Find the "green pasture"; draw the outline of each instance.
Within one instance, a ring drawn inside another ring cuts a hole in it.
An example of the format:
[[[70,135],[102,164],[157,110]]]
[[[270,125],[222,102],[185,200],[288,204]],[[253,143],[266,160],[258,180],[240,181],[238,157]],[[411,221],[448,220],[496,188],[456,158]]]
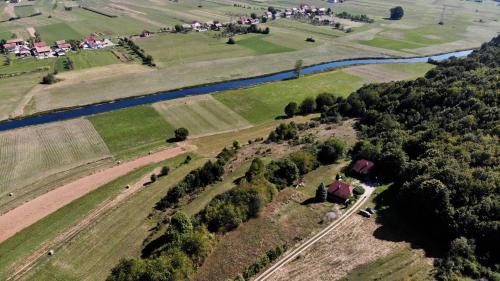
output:
[[[77,70],[95,67],[118,63],[120,62],[112,52],[108,50],[89,50],[85,51],[81,51],[74,53],[70,52],[65,55],[72,60],[74,65],[74,69]]]
[[[313,97],[324,92],[328,92],[342,96],[346,96],[358,88],[363,85],[364,81],[359,77],[345,73],[339,70],[330,72],[307,76],[297,79],[265,84],[245,89],[233,90],[215,94],[215,98],[254,124],[258,124],[275,118],[284,115],[283,109],[289,102],[294,101],[299,103],[307,97]]]
[[[83,37],[83,35],[65,23],[54,23],[56,24],[44,25],[36,27],[37,32],[38,32],[43,40],[50,44],[54,44],[55,41],[62,40],[71,40],[69,39],[77,40],[81,40]]]
[[[247,48],[255,52],[260,55],[267,54],[287,52],[293,51],[294,49],[286,47],[273,43],[266,41],[266,35],[257,35],[240,40],[236,40],[236,44]]]
[[[143,152],[166,145],[166,140],[173,137],[173,132],[175,128],[164,120],[160,114],[150,106],[146,105],[108,112],[88,117],[112,153],[124,157],[130,156],[131,153]]]
[[[13,35],[14,34],[8,31],[1,31],[0,34],[0,40],[7,40],[12,39]]]
[[[243,46],[226,44],[227,38],[218,39],[213,37],[214,33],[205,32],[203,33],[191,32],[184,34],[163,34],[158,36],[136,40],[137,44],[144,49],[146,53],[152,55],[156,63],[161,67],[165,67],[183,63],[209,61],[227,58],[232,58],[253,55],[254,51]]]
[[[3,102],[0,102],[0,119],[5,119],[9,117],[9,116],[31,88],[39,82],[44,74],[42,72],[32,74],[9,78],[0,79],[0,100]],[[23,83],[18,82],[22,79]]]
[[[22,6],[15,6],[14,9],[15,14],[21,18],[28,17],[37,12],[34,6],[30,5],[24,5]]]
[[[46,59],[38,60],[33,57],[22,59],[18,59],[13,55],[9,55],[10,59],[10,65],[7,61],[6,56],[0,56],[0,74],[11,73],[28,72],[33,71],[39,68],[46,68],[53,69],[57,58],[50,58]]]
[[[210,96],[190,99],[175,101],[168,101],[155,104],[154,106],[166,120],[170,124],[177,128],[184,127],[188,129],[191,136],[197,136],[207,134],[211,134],[219,132],[233,130],[250,126],[250,123],[226,106]]]

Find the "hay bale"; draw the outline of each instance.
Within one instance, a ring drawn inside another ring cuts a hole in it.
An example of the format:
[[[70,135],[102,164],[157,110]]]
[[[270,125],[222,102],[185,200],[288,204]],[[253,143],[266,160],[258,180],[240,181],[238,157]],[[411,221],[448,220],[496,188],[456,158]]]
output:
[[[52,250],[49,250],[48,255],[50,256],[54,255],[55,251],[54,253],[54,250],[50,249]]]
[[[128,189],[130,188],[130,185],[126,185],[125,188]]]
[[[7,195],[10,197],[14,196],[14,195],[12,192]]]

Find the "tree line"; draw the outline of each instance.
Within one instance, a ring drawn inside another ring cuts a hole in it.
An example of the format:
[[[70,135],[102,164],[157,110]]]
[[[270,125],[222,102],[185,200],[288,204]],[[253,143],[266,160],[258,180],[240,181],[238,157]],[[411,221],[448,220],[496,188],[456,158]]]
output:
[[[308,100],[305,112],[320,112],[322,122],[334,122],[343,116],[360,118],[356,126],[362,139],[352,149],[353,160],[366,159],[375,162],[375,175],[385,182],[394,182],[390,189],[397,200],[389,202],[390,206],[405,215],[410,222],[422,229],[434,241],[446,246],[446,252],[437,263],[438,271],[436,277],[440,280],[452,280],[461,275],[476,278],[485,278],[491,280],[500,280],[498,264],[500,257],[500,246],[498,242],[500,223],[500,174],[499,170],[500,156],[500,112],[498,108],[500,101],[499,87],[500,83],[500,35],[484,45],[466,58],[453,58],[439,63],[423,77],[415,80],[365,85],[347,98],[322,96],[321,100]]]

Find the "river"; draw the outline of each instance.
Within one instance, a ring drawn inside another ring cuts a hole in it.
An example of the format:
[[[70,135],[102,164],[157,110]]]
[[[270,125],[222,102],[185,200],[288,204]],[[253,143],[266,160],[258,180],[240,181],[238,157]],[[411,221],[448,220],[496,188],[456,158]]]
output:
[[[90,105],[58,111],[43,113],[36,115],[23,117],[19,119],[0,121],[0,131],[4,131],[13,129],[59,121],[75,118],[141,105],[147,104],[189,96],[215,93],[221,91],[243,88],[269,82],[279,81],[294,78],[294,71],[287,71],[258,77],[241,79],[198,86],[182,89],[167,91],[149,95],[122,99],[116,101]],[[356,65],[378,64],[391,63],[407,63],[426,62],[430,59],[438,61],[454,57],[463,57],[470,54],[473,50],[465,50],[432,56],[409,58],[386,58],[364,59],[356,59],[328,62],[303,68],[302,73],[307,74],[323,72],[342,67]]]

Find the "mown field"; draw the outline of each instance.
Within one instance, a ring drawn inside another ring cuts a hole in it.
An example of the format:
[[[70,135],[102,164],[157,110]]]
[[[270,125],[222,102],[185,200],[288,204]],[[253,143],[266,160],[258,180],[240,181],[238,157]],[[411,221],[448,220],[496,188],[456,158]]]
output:
[[[67,56],[69,58],[73,61],[75,71],[76,70],[85,69],[95,67],[103,66],[117,63],[121,63],[112,52],[108,50],[97,50],[93,51],[82,51],[75,53],[68,53]]]
[[[55,23],[53,24],[40,26],[36,28],[37,31],[45,42],[52,44],[59,40],[79,40],[83,38],[83,35],[76,31],[65,23]]]
[[[162,102],[152,105],[165,118],[168,123],[172,124],[175,128],[184,127],[189,130],[190,136],[194,137],[208,134],[212,134],[249,127],[251,124],[232,110],[209,95],[186,98],[178,100]]]
[[[77,238],[87,237],[87,242],[83,241],[85,245],[72,243],[56,250],[63,263],[75,258],[68,259],[64,258],[64,252],[69,252],[68,246],[72,245],[78,248],[78,256],[85,258],[79,263],[74,263],[77,271],[84,269],[79,275],[69,274],[67,269],[56,267],[51,269],[50,264],[32,276],[28,276],[27,279],[44,280],[81,280],[85,274],[93,274],[101,277],[106,276],[108,270],[120,258],[137,253],[139,244],[142,240],[136,235],[144,235],[149,226],[144,219],[150,208],[145,208],[144,204],[154,202],[162,196],[171,183],[177,180],[191,169],[197,165],[197,160],[192,163],[174,171],[171,176],[164,181],[165,185],[158,184],[142,190],[118,208],[113,209],[105,215],[105,221],[98,224],[97,229],[101,228],[100,235],[106,235],[107,239],[96,241],[93,232],[86,230],[83,234],[79,234]],[[54,237],[57,233],[76,222],[93,209],[106,200],[114,197],[120,193],[125,185],[134,183],[159,165],[167,165],[174,167],[184,160],[185,156],[180,156],[157,164],[145,166],[98,189],[80,198],[20,232],[0,245],[0,275],[3,279],[35,248]],[[100,268],[99,264],[91,269],[82,267],[85,262],[92,261],[99,253],[111,250],[116,250],[114,258],[107,255],[98,260],[103,265]],[[43,261],[44,265],[54,260],[46,257]],[[117,234],[127,232],[129,233],[123,237]],[[121,247],[113,247],[122,242]],[[117,231],[110,231],[110,227]],[[56,265],[59,260],[55,260]]]
[[[173,137],[174,128],[162,118],[162,116],[150,106],[140,106],[121,110],[95,115],[88,118],[104,141],[109,148],[111,152],[119,157],[130,157],[139,153],[145,153],[150,150],[158,149],[167,145],[167,140]]]
[[[13,192],[16,196],[31,192],[30,184],[47,176],[108,157],[109,153],[106,145],[89,121],[82,119],[74,120],[21,129],[0,133],[0,160],[2,164],[0,168],[0,195],[3,199],[8,193]]]

